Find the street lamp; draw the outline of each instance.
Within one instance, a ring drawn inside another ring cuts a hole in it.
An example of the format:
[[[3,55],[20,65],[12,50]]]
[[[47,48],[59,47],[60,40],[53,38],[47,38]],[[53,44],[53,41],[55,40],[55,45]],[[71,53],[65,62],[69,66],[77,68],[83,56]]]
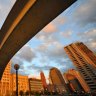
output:
[[[16,64],[15,63],[14,68],[16,71],[16,96],[18,96],[18,72],[19,66],[20,65]]]

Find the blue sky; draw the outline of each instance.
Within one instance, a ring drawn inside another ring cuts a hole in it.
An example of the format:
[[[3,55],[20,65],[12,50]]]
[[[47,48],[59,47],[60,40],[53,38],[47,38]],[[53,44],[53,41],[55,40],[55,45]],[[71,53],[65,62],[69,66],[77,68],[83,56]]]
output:
[[[48,77],[48,76],[50,68],[55,67],[57,67],[62,73],[71,68],[75,68],[64,51],[64,46],[77,41],[84,42],[91,50],[95,52],[96,50],[96,27],[96,0],[77,0],[77,2],[75,3],[65,11],[61,14],[44,28],[35,36],[26,44],[20,50],[12,59],[12,66],[16,63],[20,64],[20,68],[19,73],[22,74],[26,74],[31,76],[38,77],[41,70],[45,73],[47,79]],[[15,0],[0,0],[0,27],[1,27],[9,11],[15,2]],[[13,69],[12,67],[12,71],[14,71]]]

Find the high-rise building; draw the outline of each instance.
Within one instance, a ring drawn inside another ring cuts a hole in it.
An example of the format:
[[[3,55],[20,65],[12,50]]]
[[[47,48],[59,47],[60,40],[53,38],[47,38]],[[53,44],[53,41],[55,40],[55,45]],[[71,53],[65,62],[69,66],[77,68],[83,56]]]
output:
[[[81,42],[75,42],[77,43],[73,43],[65,47],[64,46],[65,51],[72,61],[73,63],[81,74],[84,79],[88,85],[90,89],[90,91],[96,91],[96,57],[92,51],[85,45]]]
[[[52,68],[51,70],[50,68],[50,72],[49,76],[51,80],[53,85],[54,85],[56,89],[54,89],[58,91],[56,92],[60,92],[60,93],[68,91],[66,90],[67,88],[65,82],[61,73],[57,68]]]
[[[18,94],[20,94],[21,90],[24,94],[29,91],[29,85],[28,80],[28,76],[18,75]],[[13,95],[14,95],[14,94],[16,91],[16,74],[11,74],[11,91]]]
[[[44,73],[42,72],[40,72],[41,79],[43,86],[44,89],[48,88],[47,87],[46,79]]]
[[[81,73],[74,69],[70,69],[65,73],[63,75],[67,83],[68,87],[70,90],[75,92],[76,91],[82,91],[89,92],[90,90],[90,89],[86,82],[83,78],[81,74],[79,74]]]
[[[48,92],[53,93],[51,92],[56,92],[57,91],[54,85],[52,84],[48,84],[47,87]]]
[[[11,66],[11,60],[7,65],[3,73],[2,78],[0,82],[0,96],[9,96],[11,91],[10,82],[11,84],[10,80],[10,76]]]
[[[29,78],[29,88],[30,92],[39,92],[44,91],[43,85],[41,79],[33,78]]]
[[[52,83],[50,76],[49,75],[48,82],[49,80],[49,84],[53,84]]]

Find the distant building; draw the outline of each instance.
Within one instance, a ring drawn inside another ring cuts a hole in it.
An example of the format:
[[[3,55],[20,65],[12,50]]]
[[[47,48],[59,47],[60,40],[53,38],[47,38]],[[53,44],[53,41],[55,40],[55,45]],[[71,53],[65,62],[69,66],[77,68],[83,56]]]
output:
[[[48,84],[47,86],[48,92],[56,92],[57,91],[55,86],[52,84]]]
[[[11,60],[7,65],[4,71],[2,78],[0,82],[0,96],[9,96],[14,95],[14,94],[16,91],[16,76],[17,75],[13,74],[10,73],[11,69]],[[24,76],[20,75],[18,77],[18,88],[19,86],[18,90],[19,92],[22,91],[24,92],[29,91],[28,80],[28,76]]]
[[[64,48],[65,51],[72,61],[82,76],[88,85],[90,89],[90,91],[96,91],[96,57],[92,51],[85,45],[81,42],[76,42],[78,43],[73,43],[65,47]]]
[[[29,86],[30,92],[39,92],[44,91],[43,85],[41,79],[31,78],[29,78]]]
[[[67,91],[67,87],[64,80],[62,75],[60,71],[56,68],[52,68],[51,70],[50,68],[50,72],[49,76],[52,82],[52,83],[55,87],[57,91],[58,92],[63,93],[61,92],[66,92]]]
[[[83,78],[79,72],[74,69],[69,69],[65,74],[64,72],[64,77],[66,81],[69,86],[68,86],[72,93],[73,92],[78,91],[82,91],[89,92],[90,90],[90,89],[86,82]]]
[[[44,73],[42,72],[40,72],[41,79],[43,86],[44,89],[48,88],[47,87],[46,79]]]
[[[7,65],[2,76],[2,78],[0,82],[0,96],[8,96],[12,94],[10,94],[11,92],[11,86],[10,82],[11,84],[10,79],[10,74],[11,64],[11,60]]]
[[[18,92],[19,95],[21,90],[23,93],[24,93],[29,91],[29,85],[28,80],[28,76],[18,75],[18,90],[19,94]],[[11,90],[13,95],[16,91],[16,81],[15,77],[16,79],[16,74],[11,74]]]
[[[50,76],[49,75],[48,82],[49,80],[49,84],[53,84],[52,83]]]

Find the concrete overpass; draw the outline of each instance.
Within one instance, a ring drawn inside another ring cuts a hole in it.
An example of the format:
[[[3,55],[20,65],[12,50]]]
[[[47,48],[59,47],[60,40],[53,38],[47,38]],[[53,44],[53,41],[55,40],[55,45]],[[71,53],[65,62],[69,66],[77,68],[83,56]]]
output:
[[[0,79],[1,79],[3,72],[6,66],[9,61],[21,47],[25,44],[34,36],[43,28],[56,17],[72,4],[77,0],[17,0],[15,4],[7,17],[0,31]]]

